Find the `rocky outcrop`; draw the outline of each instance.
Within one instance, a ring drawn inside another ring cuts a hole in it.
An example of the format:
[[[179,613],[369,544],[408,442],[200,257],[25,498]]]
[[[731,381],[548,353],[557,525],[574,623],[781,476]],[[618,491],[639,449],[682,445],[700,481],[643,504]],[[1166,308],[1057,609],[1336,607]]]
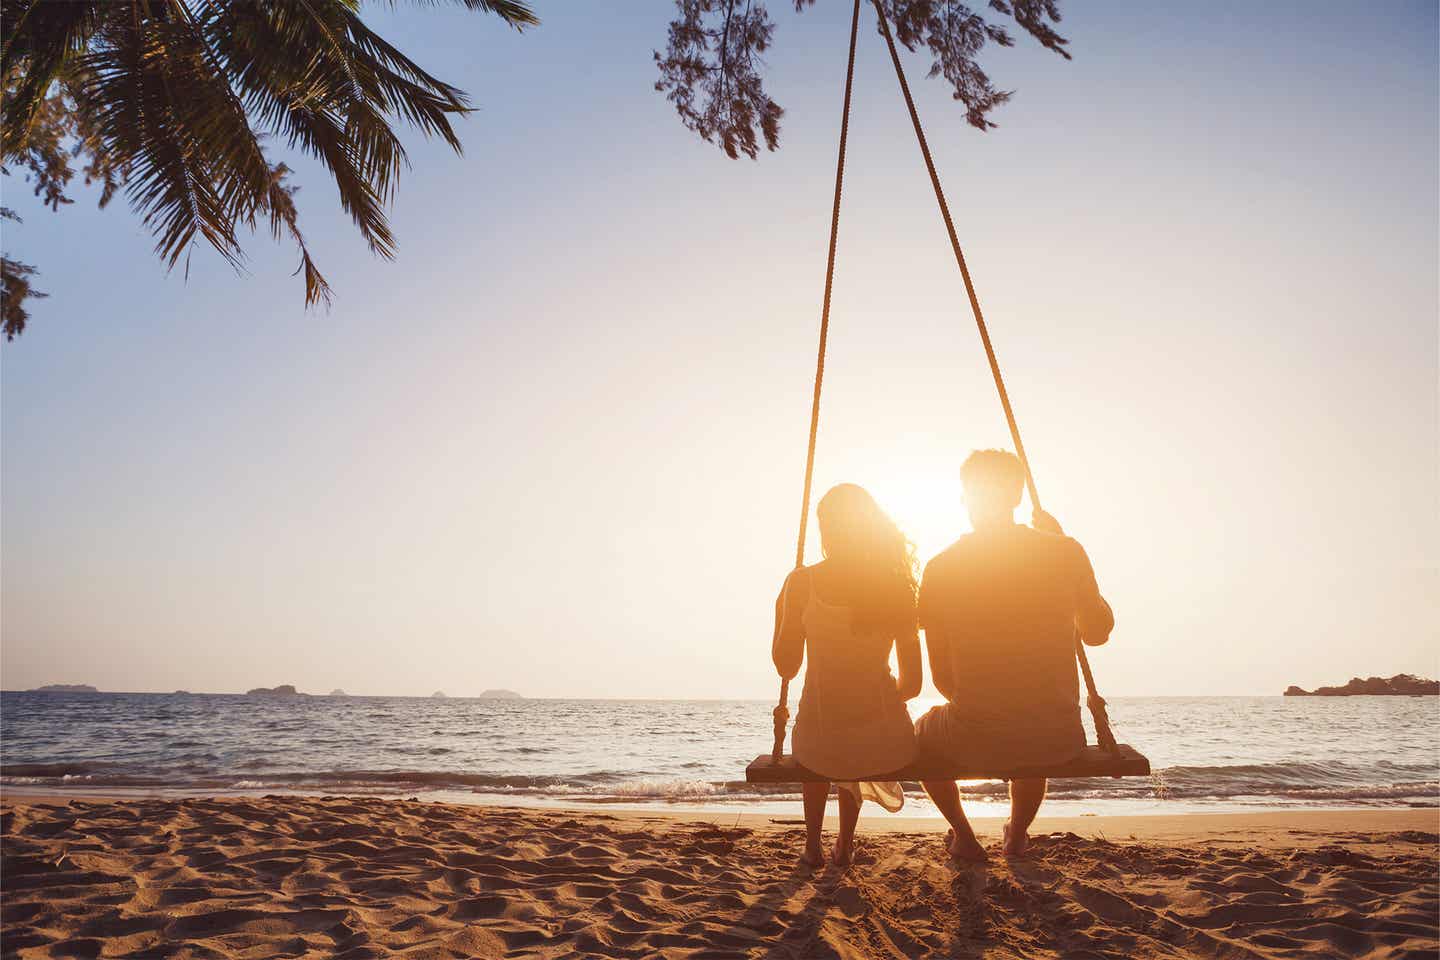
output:
[[[30,692],[61,693],[99,693],[98,689],[93,686],[82,684],[49,684],[34,689]]]
[[[479,694],[479,699],[524,699],[524,697],[516,692],[504,689],[488,689]]]
[[[1309,692],[1297,686],[1289,686],[1284,692],[1283,696],[1344,696],[1367,695],[1404,696],[1440,695],[1440,681],[1426,679],[1407,674],[1400,674],[1389,678],[1373,677],[1365,679],[1353,678],[1343,686],[1323,686]]]
[[[250,689],[246,693],[247,696],[276,696],[280,697],[305,696],[299,692],[294,685],[285,684],[271,688],[262,687]]]

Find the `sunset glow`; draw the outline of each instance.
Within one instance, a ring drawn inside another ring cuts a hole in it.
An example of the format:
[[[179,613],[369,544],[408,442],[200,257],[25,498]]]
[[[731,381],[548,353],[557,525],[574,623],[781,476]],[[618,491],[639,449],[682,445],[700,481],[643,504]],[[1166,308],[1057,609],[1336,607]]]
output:
[[[1440,859],[1440,11],[1436,0],[1096,4],[1072,0],[634,0],[606,4],[532,0],[4,0],[0,230],[0,953],[29,957],[923,958],[1440,957],[1436,867]]]
[[[227,689],[295,682],[300,688],[424,694],[458,682],[546,696],[771,696],[770,604],[793,559],[824,267],[846,19],[839,6],[818,4],[781,25],[799,31],[769,80],[786,107],[784,150],[735,163],[693,137],[652,90],[654,64],[628,53],[658,22],[639,5],[607,18],[565,14],[522,36],[494,28],[474,56],[475,16],[460,8],[374,9],[377,24],[478,97],[463,156],[418,140],[393,213],[400,259],[372,260],[340,211],[316,204],[305,231],[338,294],[329,314],[298,313],[289,251],[259,244],[244,276],[200,252],[168,278],[127,218],[86,198],[54,215],[19,188],[6,194],[40,263],[51,317],[4,351],[5,674],[10,685],[90,680],[108,689]],[[1114,693],[1263,693],[1381,671],[1434,672],[1435,575],[1436,295],[1434,55],[1399,13],[1332,7],[1303,21],[1262,8],[1244,31],[1167,6],[1074,14],[1074,62],[1022,45],[1005,52],[1006,79],[1021,91],[986,135],[966,127],[940,84],[915,87],[1045,505],[1086,547],[1118,620],[1113,645],[1095,654]],[[967,529],[957,470],[970,449],[1012,444],[882,42],[861,47],[815,471],[816,497],[839,481],[864,484],[915,543],[921,564]],[[325,193],[302,164],[303,198]],[[1170,665],[1203,645],[1205,662]]]

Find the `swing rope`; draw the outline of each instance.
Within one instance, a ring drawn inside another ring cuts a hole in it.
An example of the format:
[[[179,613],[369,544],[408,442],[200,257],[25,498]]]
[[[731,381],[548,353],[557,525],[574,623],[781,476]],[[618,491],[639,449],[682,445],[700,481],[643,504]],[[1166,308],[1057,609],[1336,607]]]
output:
[[[852,94],[858,24],[861,0],[854,0],[838,151],[830,233],[809,430],[807,454],[797,541],[795,567],[803,567],[818,428],[818,423],[828,335],[828,330],[843,182]],[[773,761],[778,764],[782,756],[789,716],[788,703],[789,678],[782,678],[778,703],[773,713],[774,729]]]
[[[879,0],[872,0],[889,52],[959,269],[962,276],[973,314],[1018,458],[1022,465],[1033,511],[1042,511],[1041,502],[997,359],[970,274],[951,216],[888,22]],[[1117,745],[1109,724],[1106,702],[1097,690],[1082,639],[1077,631],[1074,638],[1075,650],[1087,691],[1087,704],[1094,720],[1098,746],[1109,752],[1115,752]]]
[[[885,40],[962,278],[1016,451],[1024,471],[1025,481],[1033,509],[1041,511],[1040,499],[983,314],[885,13],[879,0],[872,0],[878,16],[880,30]],[[825,359],[854,70],[860,0],[855,0],[851,29],[828,254],[799,529],[796,554],[796,568],[803,566]],[[1098,692],[1081,636],[1075,633],[1075,650],[1087,691],[1087,704],[1094,719],[1098,745],[1107,752],[1117,753],[1117,745],[1109,724],[1105,701]],[[774,711],[774,742],[771,760],[780,764],[789,716],[788,703],[789,678],[782,678],[778,703]]]

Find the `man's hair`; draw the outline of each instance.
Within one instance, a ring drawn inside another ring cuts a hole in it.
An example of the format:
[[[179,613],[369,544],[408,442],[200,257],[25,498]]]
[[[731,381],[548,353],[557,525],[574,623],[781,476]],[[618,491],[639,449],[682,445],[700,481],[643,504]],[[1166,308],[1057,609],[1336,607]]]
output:
[[[997,449],[986,449],[973,451],[961,465],[960,476],[967,498],[983,500],[996,505],[1014,506],[1019,504],[1025,481],[1024,469],[1019,459],[1009,451]]]

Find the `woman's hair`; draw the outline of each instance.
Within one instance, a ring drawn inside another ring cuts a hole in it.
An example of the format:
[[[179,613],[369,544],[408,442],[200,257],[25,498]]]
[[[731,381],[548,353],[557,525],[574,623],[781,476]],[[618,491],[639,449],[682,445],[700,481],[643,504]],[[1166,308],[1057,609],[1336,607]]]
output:
[[[833,486],[818,503],[817,512],[823,555],[845,571],[848,580],[857,594],[849,602],[855,626],[863,628],[886,627],[905,629],[914,626],[916,595],[915,556],[914,547],[894,522],[863,487],[849,483]]]

